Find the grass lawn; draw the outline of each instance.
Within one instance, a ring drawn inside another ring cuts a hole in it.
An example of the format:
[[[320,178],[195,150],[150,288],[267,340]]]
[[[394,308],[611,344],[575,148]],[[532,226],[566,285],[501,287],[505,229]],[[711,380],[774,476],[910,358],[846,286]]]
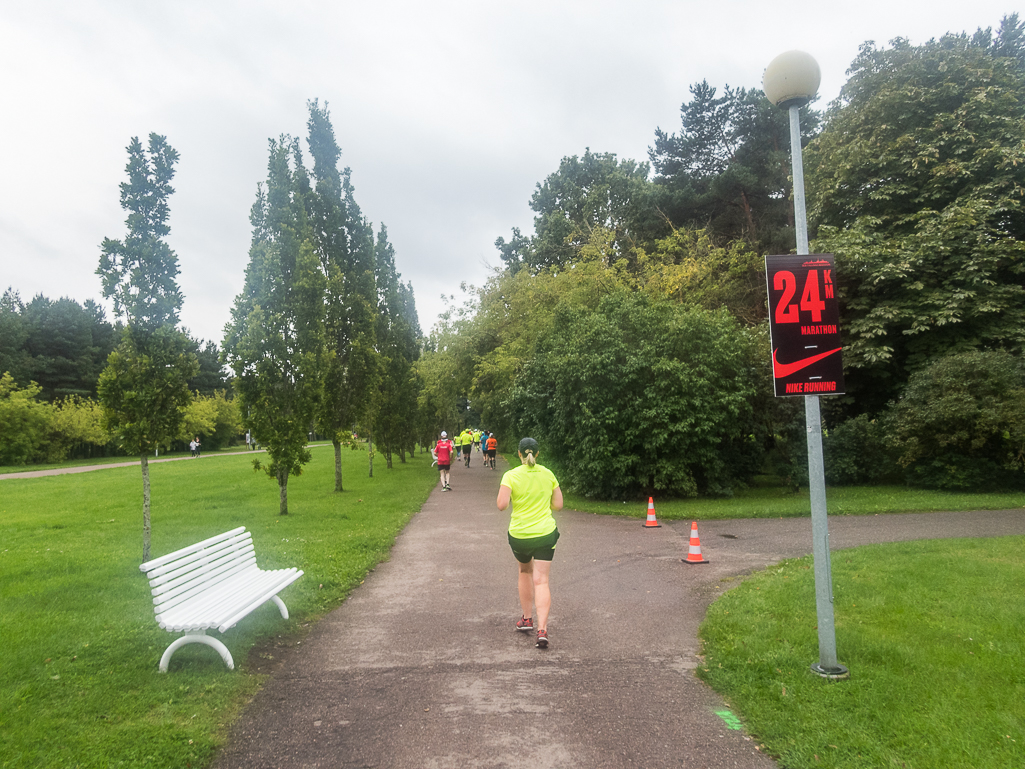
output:
[[[168,675],[158,673],[159,655],[176,636],[159,629],[154,617],[148,584],[138,568],[142,556],[141,479],[139,467],[113,468],[84,474],[0,481],[0,767],[200,767],[209,763],[229,724],[263,680],[246,656],[257,643],[280,636],[283,643],[298,643],[308,623],[337,605],[389,551],[396,535],[421,506],[438,479],[428,453],[388,470],[380,453],[375,458],[373,479],[368,478],[366,453],[343,451],[345,493],[333,494],[333,453],[330,446],[314,447],[311,465],[289,483],[289,516],[278,516],[277,484],[252,469],[252,456],[239,455],[152,465],[152,553],[154,557],[243,524],[252,532],[260,567],[300,566],[307,574],[281,594],[292,618],[284,622],[272,604],[260,608],[222,636],[238,669],[229,673],[214,650],[193,644],[176,652]],[[259,646],[265,658],[274,655],[273,643]]]
[[[827,489],[827,510],[830,515],[864,515],[882,513],[961,511],[992,509],[1025,509],[1025,495],[1021,492],[991,493],[963,493],[935,491],[897,486],[833,487]],[[746,518],[788,517],[810,516],[810,497],[806,487],[795,494],[775,485],[740,490],[732,498],[675,500],[654,498],[658,519],[677,520],[720,520]],[[592,513],[620,515],[642,518],[647,516],[647,500],[603,502],[572,494],[565,494],[566,508]]]
[[[1025,608],[1022,597],[1025,586],[1025,536],[990,539],[940,540],[870,546],[832,553],[838,660],[852,671],[849,681],[829,682],[810,672],[809,666],[818,660],[814,582],[811,557],[786,561],[745,580],[713,604],[700,631],[705,657],[698,674],[726,698],[748,732],[787,769],[830,767],[837,769],[1013,769],[1025,767]]]

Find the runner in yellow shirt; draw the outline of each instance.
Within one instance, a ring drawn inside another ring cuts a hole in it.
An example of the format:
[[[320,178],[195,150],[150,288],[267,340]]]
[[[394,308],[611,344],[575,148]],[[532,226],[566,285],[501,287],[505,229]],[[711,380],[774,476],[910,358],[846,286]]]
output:
[[[537,626],[536,647],[543,649],[548,648],[547,623],[551,605],[549,582],[550,569],[555,547],[560,535],[552,513],[563,508],[563,497],[558,481],[550,470],[538,464],[539,446],[535,439],[528,437],[520,441],[518,450],[521,466],[506,472],[502,479],[496,506],[502,512],[512,506],[508,537],[514,556],[519,563],[518,590],[522,613],[521,619],[516,624],[517,630],[528,632],[534,628],[532,616],[534,607],[537,611]]]

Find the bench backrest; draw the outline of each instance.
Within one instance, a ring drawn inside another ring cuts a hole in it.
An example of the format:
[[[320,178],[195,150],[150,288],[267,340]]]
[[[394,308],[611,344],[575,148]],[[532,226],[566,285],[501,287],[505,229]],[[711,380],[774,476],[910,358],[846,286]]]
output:
[[[255,568],[255,555],[251,535],[243,526],[142,564],[139,568],[148,575],[157,614],[184,602],[208,589],[213,585],[226,580],[247,569]]]

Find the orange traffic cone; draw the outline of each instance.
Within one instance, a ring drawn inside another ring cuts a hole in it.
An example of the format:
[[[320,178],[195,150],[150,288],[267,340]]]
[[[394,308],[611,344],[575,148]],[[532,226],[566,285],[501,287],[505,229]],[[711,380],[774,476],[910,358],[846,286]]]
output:
[[[700,564],[709,563],[708,559],[703,559],[700,544],[696,522],[692,522],[692,527],[690,536],[689,551],[687,558],[682,560],[686,563],[691,564]]]
[[[646,528],[651,528],[660,527],[660,525],[657,521],[652,497],[649,498],[646,523],[644,524]]]

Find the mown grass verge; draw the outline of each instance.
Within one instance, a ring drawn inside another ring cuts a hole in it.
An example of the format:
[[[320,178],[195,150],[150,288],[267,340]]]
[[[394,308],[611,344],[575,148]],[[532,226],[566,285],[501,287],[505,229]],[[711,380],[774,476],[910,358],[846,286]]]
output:
[[[300,566],[307,574],[282,594],[292,618],[285,622],[272,604],[262,607],[221,636],[235,659],[236,672],[227,671],[216,652],[202,645],[185,646],[174,655],[169,675],[158,673],[159,656],[174,637],[155,624],[148,584],[138,568],[142,556],[141,481],[139,467],[116,468],[75,475],[0,481],[0,706],[0,767],[201,767],[208,764],[232,720],[262,682],[246,658],[256,644],[276,636],[298,638],[302,627],[337,605],[389,551],[396,535],[424,502],[438,478],[428,453],[388,470],[378,454],[372,479],[368,478],[366,452],[343,452],[345,493],[333,493],[333,454],[329,446],[314,448],[314,458],[302,476],[289,480],[289,516],[278,516],[277,484],[252,469],[252,456],[227,456],[152,465],[152,556],[156,556],[243,524],[252,532],[260,567]]]
[[[850,486],[827,488],[827,510],[829,515],[867,515],[871,514],[1000,509],[1025,509],[1025,496],[1020,492],[994,493],[960,493],[935,491],[897,486]],[[807,488],[794,493],[779,487],[770,486],[740,490],[733,497],[717,499],[705,498],[679,500],[654,498],[658,519],[679,520],[722,520],[731,519],[810,516],[810,498]],[[645,518],[647,514],[647,500],[598,501],[574,494],[565,494],[566,508],[585,512]]]
[[[1025,767],[1025,674],[1021,664],[1025,651],[1025,605],[1020,598],[1025,579],[1024,536],[980,540],[939,540],[870,546],[832,553],[838,659],[852,671],[848,681],[828,682],[808,670],[818,659],[814,581],[811,557],[785,561],[756,574],[722,596],[711,607],[700,631],[705,657],[698,674],[727,699],[749,733],[786,768],[880,769],[888,766],[910,769]]]

